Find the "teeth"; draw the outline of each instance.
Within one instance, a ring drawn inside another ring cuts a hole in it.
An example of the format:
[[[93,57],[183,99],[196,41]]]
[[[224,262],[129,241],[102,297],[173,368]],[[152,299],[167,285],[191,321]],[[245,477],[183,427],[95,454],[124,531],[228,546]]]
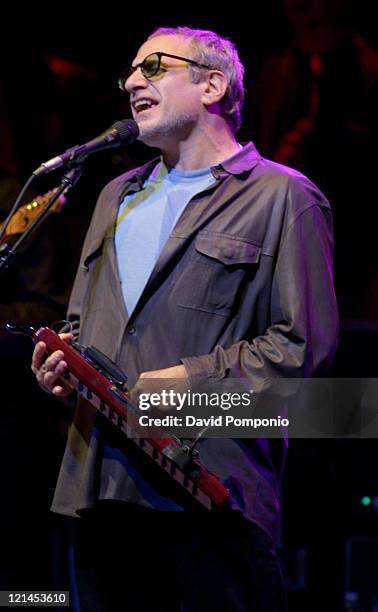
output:
[[[146,106],[151,107],[152,105],[152,101],[148,99],[140,99],[134,103],[134,108],[137,109],[141,107],[142,106]]]

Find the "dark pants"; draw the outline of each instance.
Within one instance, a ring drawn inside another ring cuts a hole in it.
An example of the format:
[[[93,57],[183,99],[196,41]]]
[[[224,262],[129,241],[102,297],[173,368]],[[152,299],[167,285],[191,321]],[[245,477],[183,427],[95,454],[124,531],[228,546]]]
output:
[[[102,502],[96,510],[90,511],[78,522],[76,538],[76,572],[81,612],[256,612],[280,612],[286,609],[283,585],[278,560],[269,537],[259,528],[245,519],[239,512],[217,513],[161,512],[116,502]]]

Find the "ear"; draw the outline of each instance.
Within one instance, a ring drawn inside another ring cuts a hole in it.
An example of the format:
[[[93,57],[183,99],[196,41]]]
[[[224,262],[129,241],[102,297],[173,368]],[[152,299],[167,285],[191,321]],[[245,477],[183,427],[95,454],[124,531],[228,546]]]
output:
[[[207,77],[204,81],[204,88],[202,96],[202,101],[205,106],[209,106],[218,103],[223,97],[227,89],[228,83],[226,77],[224,73],[218,70],[209,70]]]

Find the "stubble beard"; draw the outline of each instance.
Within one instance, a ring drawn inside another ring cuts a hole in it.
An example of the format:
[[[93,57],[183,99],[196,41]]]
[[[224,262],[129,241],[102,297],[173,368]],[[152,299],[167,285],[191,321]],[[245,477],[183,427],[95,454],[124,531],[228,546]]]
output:
[[[159,142],[164,142],[170,139],[178,140],[187,136],[198,121],[198,117],[197,113],[185,113],[175,114],[171,113],[161,121],[149,124],[149,122],[139,121],[138,126],[140,131],[138,139],[148,145],[159,147]]]

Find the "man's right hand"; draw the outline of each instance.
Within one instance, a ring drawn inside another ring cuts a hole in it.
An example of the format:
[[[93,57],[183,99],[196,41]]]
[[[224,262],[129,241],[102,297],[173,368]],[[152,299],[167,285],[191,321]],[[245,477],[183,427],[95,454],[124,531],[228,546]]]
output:
[[[67,369],[67,364],[64,360],[64,353],[61,351],[54,351],[51,355],[47,356],[45,343],[41,341],[36,344],[33,354],[31,369],[35,375],[40,386],[45,390],[53,394],[59,398],[67,397],[74,389],[74,385],[62,377]],[[73,335],[69,333],[63,333],[58,335],[62,340],[66,341],[73,339]]]

